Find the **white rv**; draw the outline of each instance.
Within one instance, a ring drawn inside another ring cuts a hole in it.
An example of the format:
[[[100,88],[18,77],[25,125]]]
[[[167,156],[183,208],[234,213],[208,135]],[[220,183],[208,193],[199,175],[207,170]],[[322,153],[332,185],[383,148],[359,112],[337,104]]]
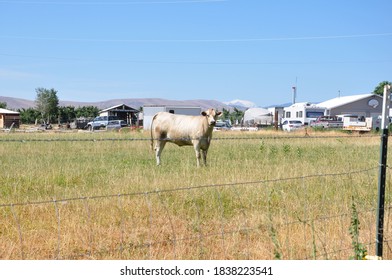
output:
[[[284,110],[283,119],[286,120],[297,120],[301,121],[304,126],[308,125],[313,121],[314,121],[319,117],[324,116],[325,111],[326,107],[319,107],[318,105],[310,103],[305,102],[303,103],[296,103],[288,107],[285,107]]]

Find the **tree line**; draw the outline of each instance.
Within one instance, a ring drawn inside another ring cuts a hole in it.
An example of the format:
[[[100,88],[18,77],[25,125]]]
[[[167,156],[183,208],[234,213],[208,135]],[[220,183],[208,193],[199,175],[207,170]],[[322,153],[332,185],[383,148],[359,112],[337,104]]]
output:
[[[79,107],[75,108],[74,106],[59,106],[59,101],[56,89],[37,88],[36,91],[35,108],[24,108],[16,110],[20,113],[20,118],[21,122],[25,124],[44,123],[48,124],[51,123],[69,123],[73,121],[78,118],[93,118],[98,115],[99,108],[95,106],[87,106]],[[0,102],[0,108],[6,108],[7,106],[6,102]]]

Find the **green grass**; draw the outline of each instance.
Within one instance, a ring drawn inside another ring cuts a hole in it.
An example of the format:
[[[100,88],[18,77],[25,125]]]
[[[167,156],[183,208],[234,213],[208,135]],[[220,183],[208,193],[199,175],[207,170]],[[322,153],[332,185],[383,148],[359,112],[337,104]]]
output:
[[[290,134],[267,131],[254,133],[215,133],[208,155],[208,167],[197,168],[193,148],[167,144],[162,155],[162,166],[157,167],[149,141],[131,139],[148,139],[148,133],[139,132],[119,133],[80,133],[0,134],[0,163],[3,170],[0,175],[0,204],[8,205],[0,208],[0,254],[0,259],[51,259],[55,258],[82,259],[272,259],[278,255],[283,259],[348,259],[352,253],[350,233],[351,205],[354,196],[361,224],[361,244],[368,244],[367,252],[372,252],[375,235],[375,216],[379,146],[379,137],[342,138],[345,134],[311,131],[311,137],[302,137],[301,132]],[[386,237],[391,239],[391,228],[386,228]],[[392,252],[386,250],[386,258],[391,258]],[[343,175],[310,176],[341,173]],[[357,174],[352,171],[371,169]],[[390,193],[385,199],[390,205]],[[48,203],[34,204],[43,201],[53,201]],[[19,203],[28,204],[10,206]]]

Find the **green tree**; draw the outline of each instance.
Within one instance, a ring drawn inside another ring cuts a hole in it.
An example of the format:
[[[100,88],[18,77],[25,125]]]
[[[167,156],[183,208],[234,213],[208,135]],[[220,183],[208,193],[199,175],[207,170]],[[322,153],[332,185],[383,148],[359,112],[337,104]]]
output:
[[[35,101],[36,107],[36,108],[41,114],[42,120],[46,121],[48,123],[55,120],[56,115],[57,116],[59,100],[57,96],[57,91],[53,89],[37,88],[36,90],[37,96]]]
[[[239,124],[243,118],[244,114],[244,112],[234,107],[233,110],[233,111],[228,110],[224,108],[222,108],[222,119],[226,120],[230,120],[232,124],[234,124],[238,121]]]
[[[37,121],[36,120],[40,118],[41,114],[39,111],[33,108],[24,109],[23,107],[23,109],[19,109],[18,111],[20,114],[20,118],[22,123],[27,124],[33,124]]]
[[[382,81],[384,82],[380,82],[375,88],[373,92],[375,94],[380,95],[382,96],[384,92],[384,86],[387,85],[392,85],[392,83],[388,81]]]
[[[226,120],[230,118],[230,111],[224,108],[222,108],[222,117],[225,121]]]
[[[240,123],[244,115],[244,112],[236,108],[235,107],[233,111],[230,115],[230,119],[233,124],[235,124],[237,120],[239,124]]]
[[[79,107],[75,109],[76,117],[79,118],[83,117],[86,118],[93,118],[97,116],[99,112],[99,110],[97,107],[93,106],[82,106],[84,107]]]
[[[70,122],[76,118],[76,114],[75,107],[73,106],[62,106],[58,107],[58,118],[59,123],[63,123]]]
[[[7,103],[5,102],[0,102],[0,108],[6,109],[7,107]]]

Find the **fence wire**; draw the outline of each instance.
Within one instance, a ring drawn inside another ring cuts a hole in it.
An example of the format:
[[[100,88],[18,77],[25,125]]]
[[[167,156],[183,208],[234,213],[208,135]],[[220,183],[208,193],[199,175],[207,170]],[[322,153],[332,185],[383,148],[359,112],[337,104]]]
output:
[[[151,191],[141,192],[137,192],[114,194],[107,195],[87,196],[69,198],[65,198],[48,200],[32,202],[24,202],[4,204],[0,204],[0,207],[9,207],[22,206],[33,205],[48,204],[84,200],[92,200],[108,198],[113,198],[127,196],[138,196],[156,194],[169,193],[209,188],[226,187],[230,187],[252,185],[260,185],[262,186],[269,183],[274,183],[297,180],[304,180],[313,178],[332,177],[349,175],[353,175],[357,174],[366,173],[370,171],[378,170],[378,167],[374,167],[365,169],[339,173],[319,174],[314,174],[296,177],[283,178],[252,181],[242,182],[226,183],[216,184],[212,184],[193,186],[186,186],[177,188],[169,189],[164,189],[162,190],[158,189]]]
[[[180,138],[158,138],[134,137],[128,137],[125,136],[121,137],[108,137],[98,138],[94,137],[84,138],[55,138],[57,137],[49,138],[27,138],[23,137],[19,139],[13,137],[9,138],[6,137],[0,138],[0,143],[6,143],[19,142],[23,143],[36,142],[114,142],[119,141],[117,142],[127,141],[131,142],[165,140],[179,141],[190,140],[196,140],[198,139]],[[379,138],[381,135],[373,134],[359,134],[353,135],[349,134],[345,135],[306,135],[276,136],[247,136],[241,137],[237,136],[233,137],[228,136],[224,137],[213,137],[213,141],[238,140],[278,140],[303,139],[334,139],[373,138]]]
[[[298,181],[308,184],[305,188],[311,187],[311,180],[325,180],[329,178],[340,181],[359,174],[373,173],[379,167],[340,173],[320,174],[278,179],[182,187],[171,189],[82,197],[77,197],[10,204],[1,204],[0,209],[10,218],[2,232],[13,231],[17,233],[14,239],[9,236],[8,243],[12,245],[8,254],[1,258],[26,259],[34,258],[34,254],[42,248],[35,248],[34,244],[27,244],[26,239],[46,238],[49,249],[39,258],[58,259],[90,259],[113,258],[160,259],[180,259],[195,258],[193,251],[197,251],[196,258],[201,259],[219,258],[230,259],[278,258],[291,259],[348,259],[352,253],[351,241],[347,236],[352,214],[348,205],[341,213],[323,213],[322,209],[324,202],[313,208],[311,200],[297,208],[298,217],[293,220],[290,213],[276,206],[271,210],[266,206],[258,209],[257,204],[247,205],[241,194],[246,192],[245,188],[255,190],[260,196],[260,202],[265,199],[268,203],[285,204],[284,192],[288,191],[283,185]],[[364,243],[369,248],[374,245],[373,227],[375,218],[376,208],[363,205],[364,209],[359,211],[365,232],[370,232]],[[392,257],[392,252],[389,243],[391,239],[390,219],[391,205],[386,208],[386,233],[384,241],[387,245],[387,255]],[[229,221],[227,212],[231,207],[228,203],[236,204],[232,211],[237,211],[234,225]],[[30,219],[42,219],[42,228],[29,228]],[[205,200],[214,195],[215,207],[208,207]],[[227,200],[227,189],[234,190],[232,200]],[[176,209],[182,209],[186,206],[191,208],[178,216]],[[261,254],[252,247],[261,240],[263,245],[259,248]],[[203,198],[197,195],[201,190],[207,192]],[[278,201],[273,196],[278,193],[283,202]],[[254,207],[261,218],[254,217]],[[211,229],[205,224],[209,222],[215,224]],[[309,215],[311,211],[320,212],[316,215]],[[329,234],[333,227],[339,231]],[[77,222],[73,222],[75,215],[79,217]],[[107,225],[96,226],[101,221]],[[73,230],[77,232],[76,236],[70,234]],[[138,208],[143,205],[144,212]],[[132,205],[139,205],[135,210]],[[304,246],[298,245],[300,240]],[[185,193],[185,197],[178,194]],[[2,242],[7,241],[2,237]]]

